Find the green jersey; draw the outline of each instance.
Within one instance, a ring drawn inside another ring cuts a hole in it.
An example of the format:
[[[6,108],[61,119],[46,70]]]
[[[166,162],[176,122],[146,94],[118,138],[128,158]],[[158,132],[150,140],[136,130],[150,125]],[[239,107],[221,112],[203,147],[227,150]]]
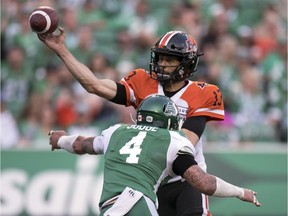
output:
[[[189,140],[185,138],[184,134],[180,131],[172,131],[151,126],[135,125],[117,124],[103,131],[101,135],[95,138],[93,143],[94,149],[101,150],[105,156],[104,179],[104,184],[100,204],[113,197],[120,194],[127,186],[141,192],[155,203],[156,201],[156,192],[162,180],[168,176],[175,176],[172,170],[173,163],[179,153],[190,154],[195,155],[195,150]]]

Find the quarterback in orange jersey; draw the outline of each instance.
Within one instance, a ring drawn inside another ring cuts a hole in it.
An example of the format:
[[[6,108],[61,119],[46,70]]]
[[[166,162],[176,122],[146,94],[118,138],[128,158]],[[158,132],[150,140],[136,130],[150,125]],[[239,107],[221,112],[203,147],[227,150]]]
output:
[[[207,116],[208,120],[224,120],[224,106],[221,93],[217,86],[201,82],[185,80],[185,85],[182,89],[171,97],[172,100],[177,103],[179,109],[184,120],[189,117],[196,116]],[[141,69],[136,69],[128,74],[128,75],[119,82],[125,86],[127,102],[127,107],[132,105],[135,109],[148,95],[156,94],[161,95],[165,95],[165,90],[161,84],[161,83],[155,80],[151,80],[151,78],[145,70]]]
[[[150,95],[156,94],[167,96],[173,100],[179,108],[181,119],[180,127],[187,137],[195,147],[196,151],[196,155],[195,159],[201,168],[206,172],[206,166],[205,159],[203,154],[202,141],[201,137],[207,122],[211,120],[224,120],[224,106],[221,93],[217,86],[201,82],[190,81],[188,78],[196,71],[199,59],[201,55],[198,51],[197,43],[192,36],[180,31],[174,31],[168,32],[159,38],[159,39],[151,49],[150,70],[146,71],[142,69],[137,69],[132,71],[118,83],[108,79],[99,79],[90,71],[88,67],[79,62],[71,53],[67,48],[65,42],[65,32],[63,28],[59,28],[61,34],[38,35],[40,40],[56,53],[72,74],[88,92],[95,94],[115,103],[127,106],[133,106],[136,110],[143,99]],[[157,194],[159,205],[158,212],[160,216],[165,216],[190,215],[194,216],[211,215],[208,206],[208,198],[192,187],[179,176],[168,179],[159,187]]]

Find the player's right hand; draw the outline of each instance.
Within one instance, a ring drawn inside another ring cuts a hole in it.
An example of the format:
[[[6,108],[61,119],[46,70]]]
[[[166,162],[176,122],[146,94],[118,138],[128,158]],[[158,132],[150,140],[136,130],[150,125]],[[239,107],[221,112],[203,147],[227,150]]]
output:
[[[248,189],[244,189],[244,197],[240,200],[252,203],[258,207],[262,206],[261,205],[261,203],[257,200],[256,195],[257,193],[253,191]]]
[[[50,34],[37,34],[38,37],[40,41],[41,41],[47,46],[58,54],[60,52],[66,49],[65,39],[66,35],[63,27],[58,27],[60,33],[58,34],[54,33]]]
[[[48,133],[49,137],[49,143],[51,146],[51,150],[54,151],[56,149],[60,149],[60,147],[58,145],[58,141],[60,138],[61,137],[67,135],[67,133],[66,132],[62,130],[58,131],[52,131],[52,130]]]

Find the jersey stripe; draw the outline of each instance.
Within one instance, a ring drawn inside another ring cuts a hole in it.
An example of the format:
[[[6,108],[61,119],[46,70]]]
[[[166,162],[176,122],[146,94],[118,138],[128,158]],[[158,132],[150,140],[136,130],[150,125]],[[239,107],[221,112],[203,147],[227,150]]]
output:
[[[132,105],[136,104],[136,98],[134,92],[134,91],[128,84],[123,77],[121,80],[124,84],[125,82],[125,86],[129,89],[129,97],[127,98],[129,102],[128,107],[131,103]]]
[[[160,49],[161,48],[167,45],[170,40],[175,34],[179,33],[179,31],[170,31],[172,32],[168,32],[161,40],[159,44]]]
[[[208,108],[200,108],[194,111],[196,112],[194,113],[199,112],[205,112],[212,113],[220,115],[223,115],[224,117],[224,110],[218,110],[220,109],[212,110]]]
[[[209,205],[208,196],[204,194],[201,194],[202,198],[202,202],[203,212],[202,216],[212,216],[211,212],[209,210]]]

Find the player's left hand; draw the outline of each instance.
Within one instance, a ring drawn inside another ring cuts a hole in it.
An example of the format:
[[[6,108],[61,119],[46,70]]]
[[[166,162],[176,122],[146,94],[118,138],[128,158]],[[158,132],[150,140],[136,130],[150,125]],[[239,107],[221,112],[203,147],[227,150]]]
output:
[[[262,206],[261,205],[261,203],[257,200],[256,195],[257,193],[253,191],[248,189],[244,189],[244,197],[240,200],[252,203],[258,207]]]
[[[58,145],[58,141],[60,138],[61,137],[67,135],[67,133],[66,132],[62,130],[58,131],[52,131],[52,130],[48,133],[49,137],[49,143],[51,146],[51,150],[54,151],[56,149],[60,149],[60,147]]]

